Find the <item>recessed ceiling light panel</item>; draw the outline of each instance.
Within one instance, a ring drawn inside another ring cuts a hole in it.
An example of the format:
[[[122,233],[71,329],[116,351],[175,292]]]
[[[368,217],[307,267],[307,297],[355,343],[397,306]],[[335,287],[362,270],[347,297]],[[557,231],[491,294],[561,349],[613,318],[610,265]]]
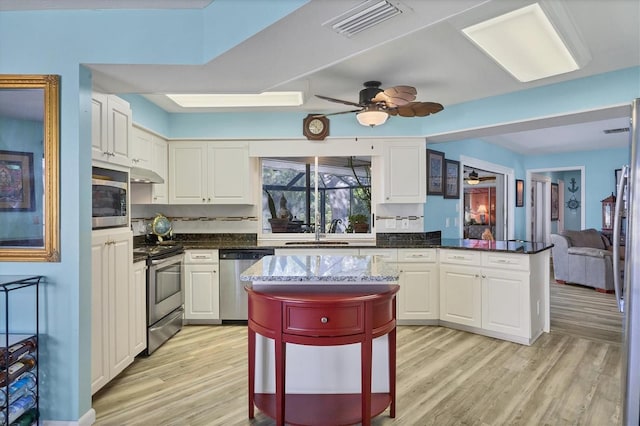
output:
[[[468,27],[462,30],[465,35],[506,70],[521,82],[527,82],[565,73],[579,69],[579,64],[567,47],[547,16],[539,4],[535,3],[525,7]]]
[[[166,96],[178,105],[187,108],[222,108],[245,107],[265,107],[288,106],[299,106],[303,104],[303,97],[302,92],[296,91],[291,92],[266,92],[258,94],[167,94]]]

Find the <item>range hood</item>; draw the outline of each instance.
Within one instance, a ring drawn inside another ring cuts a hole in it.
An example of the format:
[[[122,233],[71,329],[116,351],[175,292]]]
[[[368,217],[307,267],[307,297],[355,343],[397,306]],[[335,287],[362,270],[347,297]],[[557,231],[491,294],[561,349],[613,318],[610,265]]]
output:
[[[133,183],[164,183],[164,179],[154,171],[137,167],[132,167],[130,170],[130,181]]]

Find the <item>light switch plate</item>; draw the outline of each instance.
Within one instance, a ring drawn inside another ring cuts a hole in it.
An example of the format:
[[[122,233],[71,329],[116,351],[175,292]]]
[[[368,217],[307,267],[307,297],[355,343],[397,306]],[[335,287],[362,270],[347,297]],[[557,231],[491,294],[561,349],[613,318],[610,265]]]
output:
[[[409,229],[409,219],[405,219],[407,218],[403,219],[402,218],[401,225],[402,229]]]
[[[445,220],[445,227],[448,227],[446,228],[450,227],[450,219],[448,216]]]

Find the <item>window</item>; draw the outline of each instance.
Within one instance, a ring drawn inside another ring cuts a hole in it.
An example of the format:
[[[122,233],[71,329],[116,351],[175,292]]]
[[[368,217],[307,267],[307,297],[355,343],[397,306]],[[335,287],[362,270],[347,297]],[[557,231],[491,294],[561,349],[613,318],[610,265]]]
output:
[[[350,231],[349,216],[360,214],[370,217],[371,163],[370,157],[294,157],[290,158],[262,158],[262,223],[263,233],[278,232],[296,233],[315,232],[317,223],[322,233],[338,233]],[[272,208],[278,220],[272,221]],[[273,202],[270,208],[269,196]]]

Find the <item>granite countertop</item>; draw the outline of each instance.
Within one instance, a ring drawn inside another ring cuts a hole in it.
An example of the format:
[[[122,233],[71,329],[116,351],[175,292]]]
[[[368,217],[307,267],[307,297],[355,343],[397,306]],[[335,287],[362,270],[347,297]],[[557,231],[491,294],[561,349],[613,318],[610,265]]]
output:
[[[378,233],[373,241],[351,241],[347,244],[326,244],[332,240],[324,240],[318,243],[311,241],[301,244],[288,244],[271,241],[257,241],[257,234],[176,234],[173,239],[182,244],[186,250],[201,249],[239,249],[272,248],[304,249],[315,248],[411,248],[415,249],[426,248],[436,248],[493,251],[498,251],[510,253],[533,254],[552,248],[552,244],[533,242],[518,240],[493,241],[466,239],[441,239],[439,231],[419,233]],[[137,236],[134,240],[134,247],[138,244],[144,244],[144,236]]]
[[[396,266],[385,262],[377,256],[345,256],[317,255],[305,256],[292,255],[288,256],[266,256],[243,272],[239,278],[243,281],[256,281],[285,284],[290,283],[298,284],[302,283],[339,284],[344,283],[355,284],[359,283],[368,284],[376,283],[385,284],[397,282],[399,278],[399,273]]]

